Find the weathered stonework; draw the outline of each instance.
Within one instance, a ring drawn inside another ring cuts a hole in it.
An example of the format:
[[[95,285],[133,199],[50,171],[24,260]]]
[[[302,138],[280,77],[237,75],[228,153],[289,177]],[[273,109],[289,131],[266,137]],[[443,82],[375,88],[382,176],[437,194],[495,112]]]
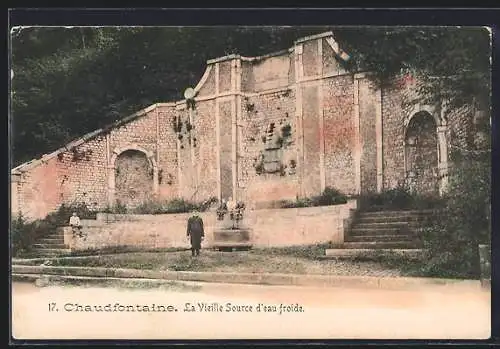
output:
[[[250,210],[245,213],[246,219],[252,227],[251,244],[256,247],[285,246],[324,243],[331,242],[335,244],[341,244],[344,240],[344,235],[349,227],[349,220],[352,215],[352,211],[356,209],[356,200],[351,200],[343,205],[286,209],[268,209]],[[96,220],[82,220],[83,230],[86,234],[86,240],[76,237],[72,237],[71,228],[65,228],[67,232],[65,240],[65,244],[73,250],[83,250],[91,248],[101,248],[109,246],[131,246],[147,248],[155,248],[176,247],[185,248],[190,246],[185,236],[185,225],[190,214],[138,215],[119,215],[99,213]],[[205,212],[200,214],[203,220],[206,234],[202,247],[210,247],[214,245],[214,234],[217,224],[215,212]]]
[[[466,146],[470,143],[469,110],[463,109],[463,119],[447,117],[444,106],[405,105],[406,100],[413,98],[411,86],[379,89],[372,84],[367,73],[352,73],[345,70],[344,64],[349,58],[329,32],[297,40],[291,49],[260,57],[245,57],[233,55],[208,61],[206,70],[195,90],[194,100],[155,104],[111,126],[91,133],[42,158],[23,164],[12,170],[11,200],[13,213],[21,212],[28,218],[41,218],[63,203],[87,203],[91,208],[102,209],[131,195],[137,197],[128,204],[133,206],[143,200],[183,198],[197,202],[211,197],[243,199],[250,207],[263,206],[271,201],[316,195],[329,186],[351,195],[380,191],[408,181],[408,173],[425,166],[425,175],[419,177],[423,187],[444,191],[450,159],[451,144]],[[412,119],[425,114],[427,128],[418,131]],[[426,144],[423,148],[410,148],[415,136]]]

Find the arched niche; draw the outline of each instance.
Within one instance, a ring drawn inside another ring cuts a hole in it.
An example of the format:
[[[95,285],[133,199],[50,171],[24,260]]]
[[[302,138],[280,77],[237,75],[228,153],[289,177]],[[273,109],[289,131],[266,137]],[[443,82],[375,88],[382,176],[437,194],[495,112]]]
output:
[[[405,120],[404,154],[405,170],[405,178],[410,187],[417,192],[424,194],[432,194],[437,193],[441,194],[445,191],[447,183],[448,167],[448,147],[446,134],[447,130],[446,120],[442,118],[437,110],[428,106],[421,106],[414,109]]]
[[[115,149],[109,163],[109,181],[108,185],[109,189],[109,204],[113,205],[119,202],[129,207],[133,207],[153,198],[158,192],[158,168],[153,153],[142,148],[136,145],[130,145]]]

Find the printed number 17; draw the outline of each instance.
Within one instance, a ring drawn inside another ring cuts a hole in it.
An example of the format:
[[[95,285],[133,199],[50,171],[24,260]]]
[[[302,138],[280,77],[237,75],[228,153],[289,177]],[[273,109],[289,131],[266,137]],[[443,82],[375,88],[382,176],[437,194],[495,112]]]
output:
[[[49,312],[57,311],[56,307],[56,303],[55,302],[51,302],[49,303],[48,304]]]

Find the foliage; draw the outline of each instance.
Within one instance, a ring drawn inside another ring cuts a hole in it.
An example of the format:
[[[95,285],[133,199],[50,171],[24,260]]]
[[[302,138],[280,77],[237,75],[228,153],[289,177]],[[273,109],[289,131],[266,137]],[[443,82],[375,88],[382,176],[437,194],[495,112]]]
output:
[[[218,201],[216,197],[212,197],[204,201],[197,203],[190,202],[186,200],[177,198],[172,200],[166,201],[150,200],[143,203],[130,211],[137,214],[160,214],[183,213],[189,212],[195,209],[201,212],[208,210],[212,205]]]
[[[279,203],[280,208],[296,208],[311,207],[313,206],[312,201],[311,199],[307,198],[298,198],[294,201],[286,200],[281,200]]]
[[[490,60],[491,52],[491,37],[487,28],[427,27],[375,27],[368,29],[359,27],[336,31],[338,40],[342,43],[345,50],[353,57],[351,64],[355,69],[374,72],[375,81],[383,85],[393,85],[396,78],[402,74],[410,73],[422,80],[418,87],[423,99],[434,98],[426,93],[431,92],[436,97],[448,100],[450,109],[460,108],[464,103],[470,103],[472,95],[477,97],[483,109],[488,109],[491,84]],[[425,103],[430,101],[421,100]]]
[[[489,105],[490,78],[490,34],[485,28],[415,27],[322,27],[176,27],[151,28],[87,27],[63,28],[39,27],[23,28],[12,33],[12,68],[15,73],[12,82],[12,126],[14,165],[18,164],[56,149],[63,144],[85,133],[107,125],[153,103],[179,99],[186,86],[195,86],[205,70],[206,60],[232,53],[248,56],[258,56],[290,47],[296,38],[331,30],[342,48],[351,56],[347,69],[373,71],[375,80],[381,83],[389,83],[402,73],[412,72],[424,81],[419,88],[423,91],[439,91],[439,95],[458,105],[476,94],[483,105]]]
[[[29,222],[21,215],[18,215],[11,223],[11,243],[13,256],[16,256],[30,252],[36,240],[55,232],[58,227],[64,226],[69,223],[69,219],[73,212],[76,212],[80,219],[95,219],[95,212],[91,211],[85,203],[81,203],[77,204],[67,205],[64,204],[59,207],[55,212],[48,214],[45,218]]]
[[[66,224],[72,214],[72,213],[76,213],[80,219],[96,219],[96,211],[90,209],[87,204],[82,202],[83,203],[78,203],[67,205],[68,204],[63,204],[59,207],[57,211],[48,215],[46,219],[51,221],[55,224],[61,225]]]
[[[347,197],[338,190],[330,187],[326,187],[322,194],[311,198],[298,198],[294,201],[283,200],[279,203],[281,208],[297,208],[306,207],[323,206],[343,204],[347,204]]]
[[[457,163],[450,176],[449,189],[445,196],[446,206],[442,214],[438,217],[427,227],[422,232],[422,239],[427,252],[427,260],[424,270],[429,275],[451,274],[478,277],[480,272],[478,244],[491,244],[491,181],[490,172],[491,166],[490,159],[482,156],[467,155],[462,161]]]
[[[369,211],[394,210],[416,210],[439,209],[443,207],[443,201],[438,194],[434,195],[419,194],[412,192],[405,186],[397,186],[399,187],[385,190],[380,193],[372,193],[364,194],[359,197],[360,205],[364,210]]]
[[[11,229],[10,236],[11,240],[12,254],[16,256],[26,251],[29,251],[33,243],[34,231],[34,224],[27,223],[24,218],[20,213],[17,218],[11,222]]]
[[[290,137],[291,135],[291,127],[288,123],[287,125],[284,125],[281,129],[282,133],[282,137],[285,138]]]
[[[112,206],[108,206],[101,212],[105,213],[124,214],[125,214],[129,211],[128,210],[125,204],[124,204],[118,200],[117,200],[115,204]]]
[[[347,197],[338,190],[330,187],[326,187],[321,195],[314,197],[313,198],[314,206],[324,206],[329,205],[346,204],[347,202]]]

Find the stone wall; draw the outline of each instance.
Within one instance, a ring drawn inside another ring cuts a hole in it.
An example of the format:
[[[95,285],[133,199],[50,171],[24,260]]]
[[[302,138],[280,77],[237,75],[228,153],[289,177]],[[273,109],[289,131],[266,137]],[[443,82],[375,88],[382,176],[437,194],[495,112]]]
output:
[[[58,175],[58,166],[57,159],[53,158],[42,162],[37,166],[32,167],[29,171],[23,174],[13,176],[13,183],[17,183],[11,188],[17,192],[11,194],[11,200],[16,199],[12,204],[11,210],[13,214],[21,213],[26,218],[43,218],[47,213],[57,209],[61,200],[61,193],[62,195],[61,184],[66,177]]]
[[[382,95],[383,134],[384,134],[383,140],[384,158],[383,164],[384,170],[384,188],[392,188],[397,187],[399,183],[405,178],[404,163],[404,137],[405,133],[404,118],[404,114],[402,106],[403,100],[403,95],[396,90],[391,88],[383,90]]]
[[[353,114],[353,97],[354,93],[353,86],[353,79],[352,75],[341,75],[341,76],[329,78],[323,82],[324,124],[325,154],[325,168],[326,186],[334,187],[348,194],[356,194],[355,175],[354,148],[355,144],[355,124]]]
[[[287,87],[293,74],[292,68],[293,66],[293,61],[287,52],[280,55],[276,55],[253,61],[243,63],[242,90],[246,92],[259,92],[267,90]]]
[[[176,115],[176,109],[171,105],[157,104],[158,120],[158,147],[156,155],[157,155],[159,171],[158,177],[159,189],[158,195],[162,198],[171,198],[179,195],[179,190],[178,155],[175,150],[177,149],[177,140],[176,135],[173,131],[172,126],[173,119]]]
[[[296,169],[297,159],[297,149],[296,140],[297,128],[295,115],[294,90],[285,90],[280,92],[263,93],[256,96],[244,98],[241,125],[239,134],[238,165],[238,197],[247,202],[258,202],[282,199],[295,199],[298,194],[298,177]],[[259,163],[276,160],[284,167],[282,171],[271,173],[264,172],[260,173],[257,167]],[[274,136],[270,138],[268,132],[272,123],[274,127]],[[280,149],[272,149],[280,138],[282,142]]]
[[[260,57],[227,56],[208,61],[205,73],[195,88],[196,95],[194,108],[188,108],[186,101],[155,104],[105,129],[95,131],[42,158],[15,168],[11,176],[15,184],[11,185],[12,213],[21,210],[29,218],[42,218],[62,203],[87,203],[91,208],[102,209],[115,202],[125,189],[116,180],[117,160],[122,152],[132,150],[144,154],[142,179],[135,182],[150,185],[152,194],[143,196],[165,200],[179,197],[196,202],[213,197],[223,198],[235,197],[251,206],[278,200],[293,200],[298,197],[318,195],[327,186],[352,195],[395,187],[406,180],[405,132],[412,115],[421,110],[429,110],[428,106],[421,106],[408,110],[404,104],[411,94],[411,88],[403,85],[377,90],[369,81],[367,73],[354,74],[346,71],[342,63],[345,55],[330,32],[297,40],[290,49]],[[437,121],[438,172],[440,176],[446,173],[452,147],[470,147],[472,120],[467,110],[448,116],[449,124],[444,124],[440,109],[433,106],[429,112]],[[178,133],[173,125],[174,120],[182,121],[183,129]],[[289,127],[288,135],[283,137],[282,127]]]
[[[408,131],[413,119],[422,113],[427,114],[431,119],[434,127],[418,130],[413,136],[417,135],[421,142],[427,143],[427,151],[422,151],[420,155],[429,157],[423,166],[429,172],[425,175],[426,179],[420,186],[428,189],[422,190],[415,188],[421,193],[437,187],[441,193],[445,190],[447,183],[447,175],[453,164],[453,149],[470,150],[474,142],[474,132],[472,112],[471,107],[466,106],[457,110],[447,110],[445,103],[437,102],[431,105],[420,102],[417,94],[414,88],[415,80],[407,80],[403,78],[391,87],[385,88],[382,92],[383,148],[384,188],[393,188],[403,183],[411,184],[412,180],[406,176],[412,176],[410,163],[412,152],[408,152],[409,146]]]
[[[91,209],[105,209],[116,194],[115,171],[115,160],[122,151],[133,150],[146,154],[150,160],[148,172],[156,168],[156,173],[150,173],[159,183],[156,195],[164,199],[175,198],[178,194],[178,173],[172,169],[177,169],[177,154],[172,153],[175,136],[169,120],[174,114],[174,105],[154,105],[130,117],[130,121],[105,130],[98,130],[81,138],[53,153],[16,168],[13,175],[17,182],[17,193],[11,196],[17,199],[16,207],[28,218],[42,218],[59,207],[63,203],[67,204],[84,203]]]
[[[195,141],[194,154],[196,161],[197,192],[195,196],[195,200],[204,200],[211,197],[217,197],[217,142],[216,138],[217,134],[216,130],[215,109],[216,104],[214,100],[208,100],[197,103],[194,114],[194,128],[192,131]],[[182,173],[186,173],[184,170]]]
[[[245,213],[245,221],[252,230],[251,241],[254,247],[288,246],[331,242],[336,243],[342,243],[344,238],[344,232],[348,227],[348,222],[352,215],[352,210],[356,208],[356,201],[351,201],[344,205],[303,208],[250,210]],[[97,220],[83,220],[83,231],[88,233],[87,241],[76,238],[71,241],[66,241],[72,249],[102,248],[108,246],[138,246],[146,248],[190,247],[186,236],[186,224],[190,214],[144,215],[122,215],[98,214]],[[205,225],[206,234],[204,246],[209,248],[213,242],[213,233],[216,226],[216,216],[215,212],[200,213]]]
[[[359,79],[359,96],[360,134],[360,138],[360,188],[362,193],[373,192],[377,192],[377,152],[381,150],[377,148],[377,136],[382,137],[382,135],[377,135],[377,105],[375,85],[366,79]]]

